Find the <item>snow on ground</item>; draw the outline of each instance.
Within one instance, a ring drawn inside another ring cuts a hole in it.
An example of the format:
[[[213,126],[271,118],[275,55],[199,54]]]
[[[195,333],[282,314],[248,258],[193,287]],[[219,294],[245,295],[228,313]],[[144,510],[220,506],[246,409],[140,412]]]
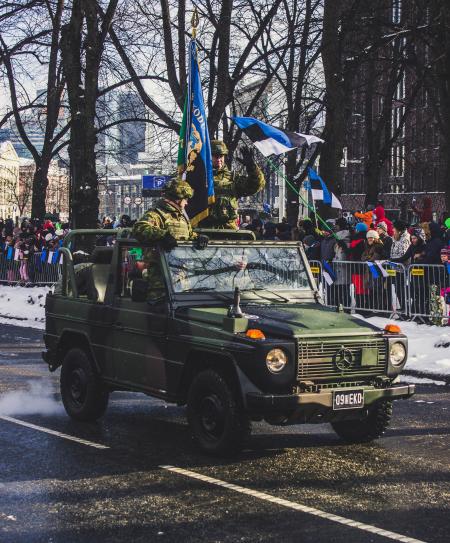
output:
[[[429,374],[442,375],[450,375],[450,326],[441,327],[404,321],[394,321],[384,317],[373,317],[366,320],[382,329],[388,323],[394,323],[400,326],[401,330],[408,338],[408,361],[406,365],[406,370],[413,370]],[[437,344],[443,345],[440,347],[436,347]]]
[[[373,317],[366,320],[381,328],[391,321],[400,326],[403,333],[407,334],[409,341],[409,354],[406,369],[438,376],[450,375],[450,327],[440,327],[403,321],[393,321],[384,317]],[[26,288],[17,286],[13,287],[0,285],[0,324],[13,324],[17,326],[29,327],[44,329],[44,313],[45,297],[51,287],[40,287]],[[435,344],[443,344],[436,348]]]
[[[52,287],[35,287],[27,288],[19,286],[10,286],[0,285],[0,324],[13,324],[17,326],[29,327],[41,329],[45,328],[45,297]]]

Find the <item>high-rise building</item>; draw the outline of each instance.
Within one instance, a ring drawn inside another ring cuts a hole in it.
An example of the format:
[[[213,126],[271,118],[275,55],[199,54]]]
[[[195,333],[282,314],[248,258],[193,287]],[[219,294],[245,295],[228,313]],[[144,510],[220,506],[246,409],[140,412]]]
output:
[[[138,153],[145,151],[145,145],[146,125],[145,121],[135,120],[137,121],[123,122],[118,125],[118,158],[123,163],[136,163],[138,159]],[[141,99],[136,93],[129,92],[119,94],[117,116],[118,120],[123,121],[127,119],[145,119],[146,114],[145,107]]]

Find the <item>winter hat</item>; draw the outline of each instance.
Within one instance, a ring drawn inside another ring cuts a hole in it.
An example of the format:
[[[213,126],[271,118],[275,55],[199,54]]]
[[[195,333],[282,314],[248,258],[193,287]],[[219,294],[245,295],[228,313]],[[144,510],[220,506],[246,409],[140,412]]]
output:
[[[400,232],[404,232],[406,230],[407,226],[407,224],[403,221],[399,220],[395,220],[393,223],[393,227]]]
[[[378,228],[382,229],[386,234],[388,229],[386,222],[382,221],[377,224],[377,228]]]
[[[373,239],[379,239],[379,233],[374,230],[369,230],[366,235],[367,240],[368,239],[372,238]]]
[[[440,252],[440,254],[445,256],[450,257],[450,247],[443,247]]]
[[[421,239],[424,243],[426,239],[425,232],[423,229],[424,228],[414,228],[410,234],[420,239]]]
[[[64,235],[64,231],[61,229],[59,229],[55,231],[55,235],[59,237]]]
[[[450,217],[448,217],[445,221],[445,223],[444,223],[447,229],[450,229]]]
[[[355,228],[356,232],[362,233],[368,231],[368,227],[365,223],[361,222],[359,223],[357,223]]]

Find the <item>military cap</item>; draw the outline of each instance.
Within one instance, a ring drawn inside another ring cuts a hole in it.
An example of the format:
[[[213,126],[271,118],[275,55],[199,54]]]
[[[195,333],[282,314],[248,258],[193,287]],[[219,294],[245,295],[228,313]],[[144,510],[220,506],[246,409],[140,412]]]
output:
[[[194,192],[191,186],[185,181],[181,179],[177,178],[172,178],[163,189],[164,196],[176,200],[187,199],[192,198]]]
[[[213,156],[219,156],[228,155],[228,149],[225,143],[221,140],[212,140],[211,143],[211,152]]]

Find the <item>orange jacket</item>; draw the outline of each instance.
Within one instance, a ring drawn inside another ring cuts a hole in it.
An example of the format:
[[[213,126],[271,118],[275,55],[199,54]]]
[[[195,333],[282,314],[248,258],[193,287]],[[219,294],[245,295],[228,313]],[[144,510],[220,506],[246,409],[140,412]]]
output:
[[[354,214],[355,217],[361,219],[370,229],[370,226],[373,222],[373,211],[368,211],[364,213],[356,212]]]

